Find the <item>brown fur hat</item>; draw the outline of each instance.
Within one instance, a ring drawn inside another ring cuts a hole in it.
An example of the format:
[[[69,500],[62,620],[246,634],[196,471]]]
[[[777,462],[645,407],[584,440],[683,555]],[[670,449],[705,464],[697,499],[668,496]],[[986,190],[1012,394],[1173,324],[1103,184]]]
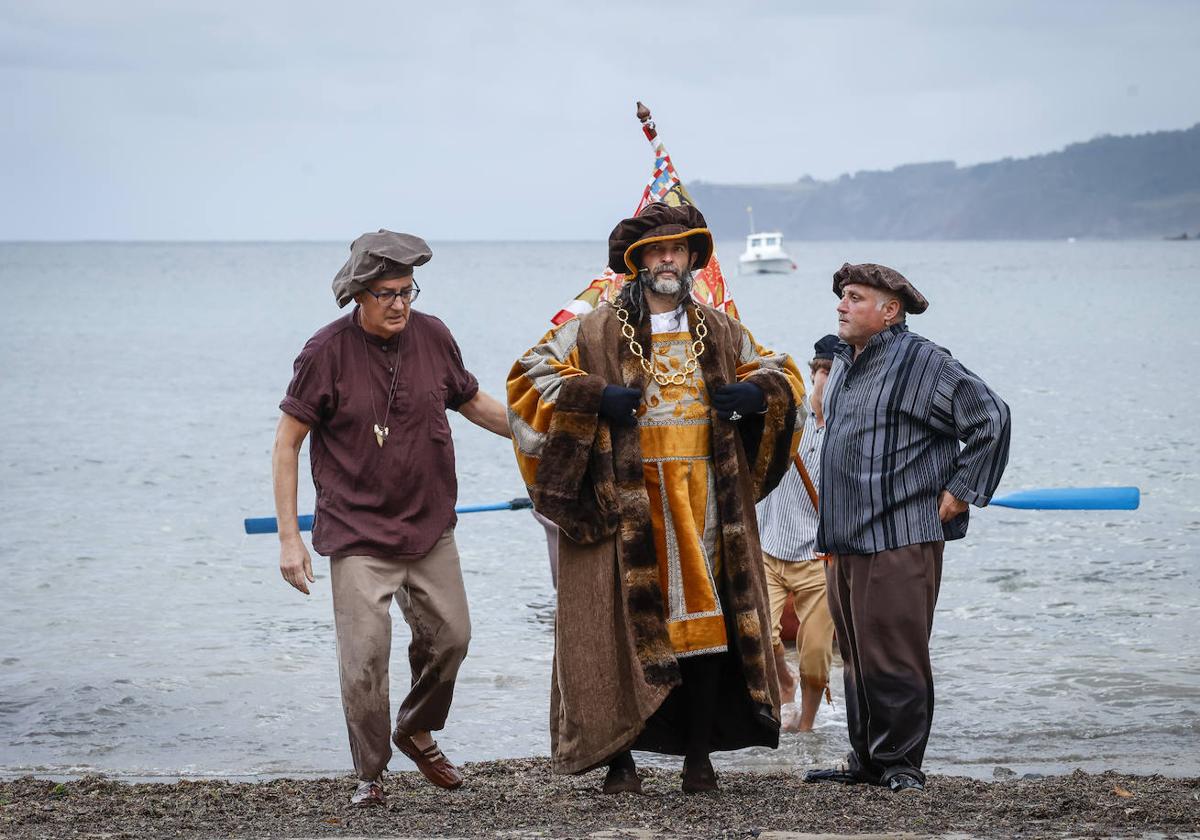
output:
[[[609,267],[616,273],[630,279],[638,274],[637,251],[642,247],[653,242],[684,239],[697,257],[693,270],[699,271],[707,265],[714,249],[712,236],[700,211],[692,205],[670,206],[660,201],[646,206],[639,215],[620,221],[609,236]]]

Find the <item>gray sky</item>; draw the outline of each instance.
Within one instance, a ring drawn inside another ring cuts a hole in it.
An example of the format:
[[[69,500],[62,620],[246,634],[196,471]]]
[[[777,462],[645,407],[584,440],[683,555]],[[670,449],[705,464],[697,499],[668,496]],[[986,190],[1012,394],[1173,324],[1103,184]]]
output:
[[[635,99],[648,103],[684,181],[777,182],[946,158],[962,164],[1048,152],[1094,136],[1184,128],[1200,120],[1200,3],[1194,0],[983,2],[624,2],[310,2],[271,0],[0,0],[0,239],[347,239],[382,226],[440,239],[600,239],[635,204],[653,161],[633,115]]]

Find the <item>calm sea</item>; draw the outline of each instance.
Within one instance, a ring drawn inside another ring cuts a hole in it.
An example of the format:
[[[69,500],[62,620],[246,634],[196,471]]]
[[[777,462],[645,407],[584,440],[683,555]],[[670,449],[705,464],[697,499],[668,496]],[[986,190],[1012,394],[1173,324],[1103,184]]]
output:
[[[269,453],[281,395],[304,339],[337,315],[328,284],[347,252],[344,244],[80,244],[0,244],[0,775],[101,772],[126,777],[347,773],[350,762],[339,702],[327,562],[318,558],[315,593],[306,599],[279,579],[275,538],[242,534],[242,517],[272,514]],[[1200,246],[1189,242],[1061,243],[795,243],[795,274],[731,279],[743,319],[763,344],[807,358],[814,340],[835,327],[831,273],[844,262],[879,261],[901,268],[933,302],[911,327],[942,344],[993,385],[1014,409],[1012,456],[1002,489],[1133,483],[1142,488],[1144,505],[1137,512],[978,511],[968,540],[949,546],[932,643],[938,704],[926,762],[931,771],[989,777],[998,764],[1024,773],[1107,768],[1200,777],[1200,486],[1197,300]],[[554,599],[541,529],[525,511],[464,515],[457,533],[473,614],[474,638],[442,745],[457,760],[548,754],[547,716]],[[422,308],[447,322],[484,389],[501,397],[509,364],[547,330],[549,317],[588,281],[606,255],[598,243],[433,243],[437,257],[420,274]],[[454,417],[461,503],[489,502],[524,495],[508,443]],[[814,734],[785,736],[779,749],[726,754],[718,766],[797,768],[836,761],[846,751],[840,681],[835,681],[835,706],[821,710]],[[396,621],[393,698],[407,685],[406,626]],[[733,274],[740,242],[718,247]],[[300,507],[312,509],[305,462]]]

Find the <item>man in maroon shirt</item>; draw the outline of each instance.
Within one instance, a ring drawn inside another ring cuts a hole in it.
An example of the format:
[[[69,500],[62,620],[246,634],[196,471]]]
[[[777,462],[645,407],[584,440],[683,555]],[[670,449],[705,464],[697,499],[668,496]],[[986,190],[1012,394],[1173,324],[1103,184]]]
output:
[[[317,331],[297,357],[276,434],[272,463],[280,542],[280,571],[285,580],[307,595],[313,578],[311,559],[297,528],[298,453],[309,433],[312,474],[317,493],[313,549],[331,558],[331,579],[342,697],[358,784],[352,804],[377,806],[386,800],[379,780],[392,754],[389,739],[436,785],[454,790],[463,779],[429,734],[443,727],[451,704],[456,676],[470,639],[470,619],[454,536],[457,487],[453,447],[445,409],[457,410],[472,422],[503,437],[510,437],[505,406],[480,390],[476,378],[465,368],[456,342],[440,319],[411,309],[419,291],[412,270],[432,258],[428,245],[418,237],[381,230],[358,238],[332,286],[339,306],[356,301],[354,311]],[[391,637],[390,602],[395,598],[413,634],[409,654],[413,685],[401,705],[392,731],[387,688]]]

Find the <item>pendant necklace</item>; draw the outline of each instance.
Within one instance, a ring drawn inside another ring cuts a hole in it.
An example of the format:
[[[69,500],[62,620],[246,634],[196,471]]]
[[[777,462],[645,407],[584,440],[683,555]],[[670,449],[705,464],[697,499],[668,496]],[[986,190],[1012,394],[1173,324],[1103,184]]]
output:
[[[373,431],[378,446],[382,448],[385,440],[389,434],[388,419],[397,384],[400,365],[400,338],[398,335],[393,337],[396,341],[396,357],[392,372],[392,378],[388,393],[387,403],[385,407],[385,414],[381,424],[377,419],[377,410],[374,398],[374,390],[372,386],[369,390],[372,410],[372,419],[374,420]],[[370,352],[364,335],[362,335],[363,345],[368,357],[368,370],[370,362]]]

